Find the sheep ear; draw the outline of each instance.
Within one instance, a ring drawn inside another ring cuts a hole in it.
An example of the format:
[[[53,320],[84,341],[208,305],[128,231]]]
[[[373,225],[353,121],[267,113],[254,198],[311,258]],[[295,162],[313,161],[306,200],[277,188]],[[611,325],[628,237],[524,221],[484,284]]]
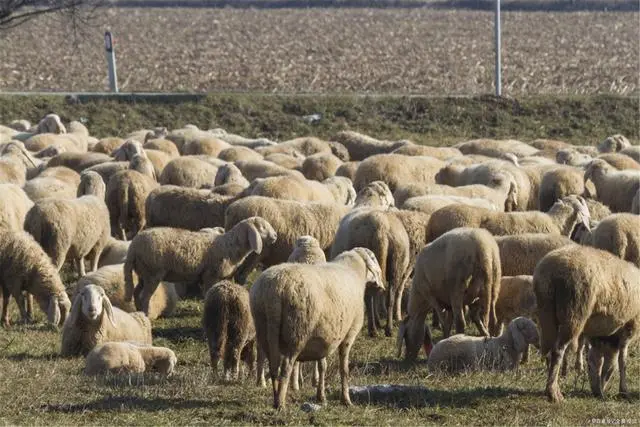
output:
[[[512,322],[509,326],[509,330],[511,334],[516,349],[525,349],[527,344],[524,337],[522,332],[517,322]]]
[[[59,305],[56,295],[49,298],[49,303],[47,313],[48,319],[51,324],[55,326],[59,325],[61,318],[61,314]]]
[[[103,309],[112,325],[115,329],[117,326],[115,320],[113,311],[113,307],[110,301],[106,295],[104,295],[103,298]]]
[[[403,345],[405,339],[407,328],[407,322],[408,318],[404,318],[400,323],[397,338],[396,344],[397,346],[397,356],[399,359],[402,355],[402,351]]]
[[[82,300],[82,294],[80,291],[75,297],[72,304],[71,311],[69,316],[68,321],[71,325],[75,325],[76,324],[81,312]]]
[[[262,239],[258,231],[255,226],[249,224],[247,230],[247,237],[249,245],[254,253],[260,254],[263,248],[263,244]]]

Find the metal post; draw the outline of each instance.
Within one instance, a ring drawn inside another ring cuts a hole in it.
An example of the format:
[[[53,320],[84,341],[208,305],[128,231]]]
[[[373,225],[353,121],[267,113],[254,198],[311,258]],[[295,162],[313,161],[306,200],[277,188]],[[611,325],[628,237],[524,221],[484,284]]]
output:
[[[105,47],[108,66],[109,85],[112,92],[118,92],[116,64],[115,51],[111,32],[107,31],[104,36],[105,40]]]
[[[496,96],[500,97],[502,93],[501,76],[501,29],[500,6],[500,0],[495,0],[495,21],[494,25],[495,31],[495,84]]]

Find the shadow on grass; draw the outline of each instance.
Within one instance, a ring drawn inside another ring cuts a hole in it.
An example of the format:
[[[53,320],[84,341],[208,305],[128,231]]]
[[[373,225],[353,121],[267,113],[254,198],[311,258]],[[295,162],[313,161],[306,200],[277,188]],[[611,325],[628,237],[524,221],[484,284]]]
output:
[[[1,358],[14,361],[34,360],[51,361],[51,360],[62,359],[62,357],[57,353],[32,354],[25,352],[20,352],[22,353],[17,353],[6,356]]]
[[[166,339],[170,341],[178,342],[187,339],[193,339],[199,341],[205,341],[205,337],[202,329],[198,327],[167,327],[165,328],[154,328],[153,333],[153,338],[162,338]]]
[[[388,375],[389,373],[406,372],[411,371],[422,366],[426,366],[426,360],[422,360],[411,363],[398,359],[388,359],[384,358],[377,361],[369,361],[365,362],[355,361],[350,361],[350,370],[357,372],[360,375]]]
[[[501,399],[511,396],[543,396],[542,391],[530,391],[511,389],[500,387],[475,388],[452,390],[432,389],[424,386],[402,385],[394,385],[390,386],[380,386],[352,387],[349,393],[354,404],[380,406],[398,409],[415,408],[421,408],[434,406],[455,408],[460,407],[473,407],[481,405],[488,399]]]
[[[219,407],[240,407],[242,402],[227,400],[218,400],[214,401],[208,400],[174,398],[170,399],[164,398],[147,398],[135,396],[111,396],[105,398],[86,403],[74,404],[59,403],[41,405],[40,409],[45,412],[74,413],[89,411],[109,411],[136,410],[150,412],[158,411],[190,409],[211,409]]]

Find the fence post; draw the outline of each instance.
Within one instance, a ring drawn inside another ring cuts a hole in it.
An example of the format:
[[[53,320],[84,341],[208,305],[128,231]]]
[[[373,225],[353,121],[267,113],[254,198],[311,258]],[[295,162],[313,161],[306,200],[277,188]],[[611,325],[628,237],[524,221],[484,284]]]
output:
[[[500,5],[500,0],[495,0],[495,21],[494,25],[495,33],[495,86],[496,96],[499,97],[502,95],[501,74],[501,28]]]
[[[108,66],[109,85],[111,92],[118,92],[117,76],[116,63],[115,52],[113,42],[112,35],[110,31],[106,31],[104,36],[105,42],[105,47]]]

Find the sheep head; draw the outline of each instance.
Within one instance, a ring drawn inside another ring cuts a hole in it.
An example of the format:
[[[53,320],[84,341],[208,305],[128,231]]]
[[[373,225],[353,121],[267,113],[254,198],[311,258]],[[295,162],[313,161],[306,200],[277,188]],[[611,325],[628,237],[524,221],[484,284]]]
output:
[[[620,134],[616,134],[608,137],[598,145],[598,151],[602,153],[617,152],[623,150],[631,145],[627,138]]]
[[[498,174],[493,178],[488,186],[496,189],[500,188],[504,190],[507,194],[505,199],[504,208],[504,212],[509,212],[513,211],[517,208],[518,204],[518,196],[519,196],[517,183],[516,183],[514,178],[509,174]]]
[[[112,152],[112,156],[115,161],[130,161],[136,153],[146,158],[146,156],[142,144],[138,141],[130,139],[126,141],[117,149]]]
[[[103,201],[105,196],[106,190],[106,186],[100,174],[94,171],[83,171],[81,175],[81,180],[77,192],[77,197],[88,195],[92,195],[97,197]]]
[[[160,357],[155,359],[152,364],[151,368],[156,371],[160,373],[168,376],[172,374],[177,363],[177,358],[174,352],[167,348],[163,355],[164,357]]]
[[[272,226],[264,219],[260,217],[251,217],[239,223],[230,231],[238,233],[244,247],[248,247],[257,254],[261,253],[264,245],[271,245],[276,241],[277,235]]]
[[[435,180],[437,184],[446,185],[456,185],[459,177],[462,172],[466,167],[458,165],[453,164],[449,164],[438,171],[435,176]]]
[[[307,248],[305,249],[314,248],[320,248],[319,242],[318,241],[315,237],[308,235],[303,235],[305,236],[301,236],[296,240],[294,249],[295,251],[295,248]]]
[[[366,278],[367,283],[373,284],[377,289],[384,290],[385,288],[384,280],[382,272],[376,257],[374,253],[370,249],[361,247],[357,247],[352,250],[360,256],[365,263],[367,269]]]
[[[365,186],[358,194],[355,201],[355,206],[369,206],[385,208],[389,208],[395,206],[395,201],[392,193],[387,184],[382,181],[373,181]]]
[[[232,163],[227,163],[219,168],[216,174],[214,181],[214,187],[230,183],[237,183],[246,187],[250,184],[243,175],[239,168]]]
[[[89,284],[79,291],[74,299],[70,316],[69,321],[72,325],[77,323],[81,315],[91,323],[100,323],[104,313],[114,328],[116,325],[112,305],[103,288],[97,285]]]
[[[11,141],[6,144],[1,154],[3,155],[8,155],[17,157],[23,163],[25,167],[32,167],[37,168],[38,166],[30,153],[26,149],[22,143],[17,141]]]
[[[608,163],[601,159],[594,159],[586,166],[584,174],[584,180],[585,184],[588,180],[593,180],[605,175],[613,168]]]
[[[563,198],[563,199],[556,201],[549,211],[548,214],[552,216],[558,216],[561,218],[565,218],[565,214],[568,222],[564,224],[560,224],[560,227],[566,227],[562,230],[564,235],[571,236],[577,224],[581,224],[588,230],[590,230],[590,213],[585,200],[581,196],[571,195]]]
[[[36,133],[45,133],[62,134],[67,133],[65,126],[62,123],[60,117],[56,114],[48,114],[42,119],[41,119],[36,128]]]
[[[50,323],[55,326],[59,326],[63,324],[68,316],[71,308],[71,303],[66,293],[61,293],[63,294],[51,296],[49,300],[47,311],[47,318]]]
[[[537,327],[533,321],[524,317],[518,317],[510,322],[507,328],[507,333],[509,333],[514,343],[514,348],[519,352],[524,351],[527,345],[531,344],[538,348],[539,348],[539,339],[540,339]]]
[[[345,162],[349,161],[350,157],[349,153],[346,147],[342,144],[338,142],[330,141],[328,141],[328,145],[329,145],[331,149],[331,153],[342,161]]]
[[[135,153],[130,161],[129,169],[134,170],[153,179],[155,182],[157,179],[154,166],[149,159],[145,156]]]
[[[420,325],[413,316],[407,316],[400,322],[396,344],[397,344],[398,354],[397,358],[402,356],[402,350],[403,342],[406,346],[405,361],[415,361],[419,352],[420,343],[418,338],[422,335],[422,346],[427,356],[428,357],[433,347],[431,334],[429,328],[423,321]]]

